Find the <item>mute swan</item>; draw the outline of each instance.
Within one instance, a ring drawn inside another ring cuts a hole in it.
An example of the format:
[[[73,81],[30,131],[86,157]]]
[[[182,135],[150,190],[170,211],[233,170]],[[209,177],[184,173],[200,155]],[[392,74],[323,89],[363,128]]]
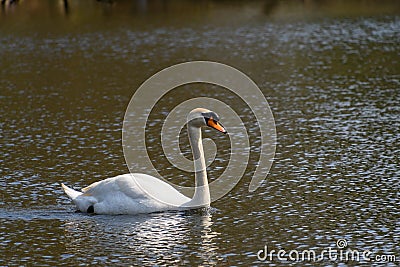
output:
[[[223,126],[219,123],[219,117],[215,112],[202,108],[196,108],[189,113],[188,118],[188,134],[194,160],[195,176],[195,191],[192,199],[189,198],[182,194],[169,184],[155,177],[149,175],[138,173],[120,175],[115,177],[96,182],[83,189],[79,192],[62,184],[61,185],[65,192],[72,200],[79,210],[83,212],[101,214],[132,214],[147,213],[171,210],[181,210],[193,208],[208,207],[210,204],[210,195],[203,149],[201,133],[201,127],[209,126],[223,133],[227,132]]]

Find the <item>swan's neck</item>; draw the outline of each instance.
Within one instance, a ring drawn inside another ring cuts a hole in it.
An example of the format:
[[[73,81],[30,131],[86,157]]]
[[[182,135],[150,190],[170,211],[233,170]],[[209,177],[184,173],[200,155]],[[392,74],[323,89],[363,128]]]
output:
[[[190,206],[207,207],[210,205],[210,194],[207,176],[202,139],[201,128],[188,125],[188,130],[189,138],[192,149],[194,163],[195,175],[195,191],[193,197],[189,203]]]

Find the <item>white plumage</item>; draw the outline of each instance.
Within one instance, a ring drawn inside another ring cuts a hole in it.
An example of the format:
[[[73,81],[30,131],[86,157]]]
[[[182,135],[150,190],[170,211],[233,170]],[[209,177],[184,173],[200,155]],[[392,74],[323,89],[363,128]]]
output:
[[[157,178],[144,174],[136,173],[134,174],[127,174],[121,175],[94,183],[78,192],[62,184],[62,186],[67,194],[73,201],[80,211],[87,212],[90,206],[93,206],[94,211],[99,214],[129,214],[148,213],[176,209],[181,206],[190,201],[190,199],[182,194],[169,184]],[[157,199],[151,197],[155,195]]]

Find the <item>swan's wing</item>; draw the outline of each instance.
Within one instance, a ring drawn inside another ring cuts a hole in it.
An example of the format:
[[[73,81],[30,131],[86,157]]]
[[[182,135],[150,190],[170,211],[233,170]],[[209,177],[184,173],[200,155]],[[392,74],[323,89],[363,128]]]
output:
[[[110,195],[114,195],[118,193],[124,193],[129,197],[133,199],[142,198],[143,194],[142,190],[137,185],[130,175],[129,173],[124,175],[120,175],[115,177],[105,179],[94,183],[82,189],[82,196],[92,196],[98,199],[99,202]]]
[[[103,180],[92,184],[81,190],[84,192],[83,196],[91,196],[96,198],[100,202],[110,196],[122,193],[127,197],[132,200],[143,202],[146,201],[156,201],[171,204],[178,206],[189,201],[190,199],[182,194],[169,184],[155,177],[149,175],[138,173],[126,174]]]
[[[136,193],[139,191],[147,198],[151,199],[171,205],[179,206],[186,202],[190,201],[190,199],[175,189],[174,187],[158,178],[146,174],[138,173],[131,174],[123,175],[128,176],[132,179],[126,184],[122,183],[124,191],[123,191],[126,195],[130,195],[134,191]],[[133,185],[137,187],[135,191],[128,187]]]

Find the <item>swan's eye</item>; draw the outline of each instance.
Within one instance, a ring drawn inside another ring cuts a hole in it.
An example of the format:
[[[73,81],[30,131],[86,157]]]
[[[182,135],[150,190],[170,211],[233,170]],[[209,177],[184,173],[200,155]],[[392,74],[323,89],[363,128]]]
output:
[[[203,116],[205,120],[206,124],[207,124],[210,119],[215,121],[218,122],[219,120],[219,118],[217,114],[213,112],[206,112],[201,114],[203,115]]]

